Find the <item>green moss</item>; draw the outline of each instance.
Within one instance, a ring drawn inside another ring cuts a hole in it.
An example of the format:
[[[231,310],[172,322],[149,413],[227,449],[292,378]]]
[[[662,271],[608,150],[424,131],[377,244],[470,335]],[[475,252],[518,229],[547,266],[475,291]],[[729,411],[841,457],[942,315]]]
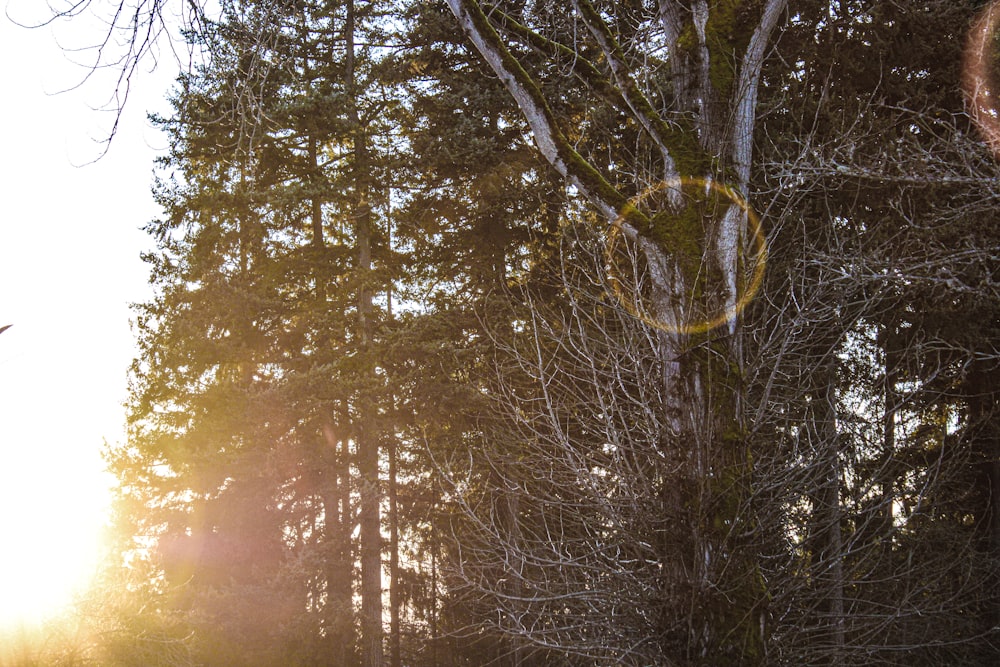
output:
[[[692,179],[682,187],[685,205],[679,212],[658,210],[649,220],[646,229],[647,236],[657,242],[664,250],[678,261],[691,289],[703,290],[707,285],[721,283],[722,277],[714,265],[705,266],[702,261],[708,230],[725,214],[732,202],[728,197],[712,188],[706,193],[701,179]]]
[[[722,442],[726,444],[733,444],[741,442],[745,438],[746,434],[745,430],[732,423],[721,435]]]
[[[710,53],[709,77],[715,89],[723,99],[728,98],[733,90],[736,71],[737,53],[743,51],[748,41],[747,30],[740,30],[740,15],[745,0],[717,0],[710,4],[710,12],[706,27],[706,42]]]
[[[668,147],[673,158],[678,172],[684,177],[703,177],[712,172],[715,158],[702,148],[697,139],[697,133],[694,127],[684,123],[673,130],[668,138],[669,143]]]
[[[743,14],[748,3],[744,0],[709,0],[709,15],[705,28],[706,45],[709,52],[709,77],[714,88],[723,100],[731,95],[734,85],[738,57],[746,50],[751,32],[743,23]],[[693,23],[687,23],[682,29],[677,41],[678,49],[697,59],[698,38]]]
[[[687,22],[683,27],[677,39],[677,46],[679,50],[692,54],[697,46],[698,42],[695,30],[693,25]]]
[[[678,213],[663,211],[656,213],[650,220],[649,237],[654,240],[665,250],[677,259],[694,258],[700,261],[704,231],[702,216],[697,206],[689,205]]]

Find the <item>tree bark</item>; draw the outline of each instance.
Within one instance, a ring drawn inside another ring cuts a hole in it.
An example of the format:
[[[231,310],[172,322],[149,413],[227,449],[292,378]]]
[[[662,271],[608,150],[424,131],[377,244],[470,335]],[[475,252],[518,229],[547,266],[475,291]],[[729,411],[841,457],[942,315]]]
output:
[[[373,295],[371,286],[373,219],[370,201],[371,190],[370,175],[371,168],[367,134],[360,117],[357,100],[355,31],[356,27],[356,8],[354,0],[348,0],[346,6],[345,39],[345,82],[349,121],[352,126],[354,157],[352,169],[354,232],[357,256],[356,274],[357,282],[357,319],[358,353],[362,359],[363,369],[360,374],[366,381],[358,392],[355,427],[360,485],[360,526],[362,667],[380,667],[384,665],[382,611],[382,542],[380,509],[381,497],[379,474],[379,436],[375,422],[376,410],[371,393],[377,379],[371,354],[373,331]]]
[[[398,497],[398,449],[395,439],[389,441],[388,501],[390,540],[389,564],[390,586],[389,596],[390,610],[390,667],[401,667],[401,646],[400,607],[401,603],[399,569],[399,526]]]
[[[812,570],[823,600],[820,620],[821,645],[829,646],[827,665],[841,665],[844,658],[845,638],[845,624],[842,517],[840,494],[841,484],[841,468],[836,419],[836,393],[835,374],[831,365],[819,371],[808,429],[813,450],[817,458],[817,486],[813,503],[814,542]]]

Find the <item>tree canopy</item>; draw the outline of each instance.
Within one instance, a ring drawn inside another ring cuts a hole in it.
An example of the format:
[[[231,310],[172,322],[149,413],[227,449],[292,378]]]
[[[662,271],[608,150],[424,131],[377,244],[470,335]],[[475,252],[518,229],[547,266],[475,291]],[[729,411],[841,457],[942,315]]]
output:
[[[146,225],[158,246],[147,258],[156,296],[135,310],[140,353],[132,368],[128,440],[108,452],[118,485],[116,557],[106,572],[104,613],[94,619],[94,665],[633,665],[992,664],[1000,655],[1000,239],[997,159],[976,123],[991,98],[963,92],[963,48],[982,3],[847,0],[287,1],[224,0],[214,16],[198,2],[186,3],[185,40],[206,57],[177,80],[171,114],[155,120],[171,139],[154,188],[164,215]],[[127,34],[123,71],[130,76],[169,3],[120,5],[108,35]],[[989,23],[976,42],[996,47],[998,30]]]

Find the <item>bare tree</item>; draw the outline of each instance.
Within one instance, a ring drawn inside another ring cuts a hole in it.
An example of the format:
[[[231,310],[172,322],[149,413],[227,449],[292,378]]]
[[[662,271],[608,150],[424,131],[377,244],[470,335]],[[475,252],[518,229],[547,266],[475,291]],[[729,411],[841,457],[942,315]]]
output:
[[[640,394],[647,426],[609,440],[608,446],[621,447],[643,434],[642,458],[663,461],[670,473],[654,465],[647,492],[660,497],[651,513],[672,538],[635,554],[617,553],[594,533],[580,537],[609,562],[634,562],[657,571],[658,582],[643,595],[629,587],[635,601],[658,597],[660,622],[659,637],[658,660],[672,658],[743,664],[763,661],[766,635],[761,608],[768,594],[752,550],[737,543],[754,531],[749,504],[750,460],[739,415],[742,398],[739,314],[755,263],[765,258],[755,248],[745,199],[750,181],[760,75],[771,37],[784,16],[785,0],[771,0],[739,12],[701,0],[686,5],[669,1],[621,6],[584,1],[535,3],[530,11],[522,6],[449,0],[449,5],[471,42],[516,100],[544,157],[623,240],[610,291],[621,294],[620,283],[629,283],[624,306],[652,328],[640,338],[649,347],[632,362],[650,355]],[[594,105],[633,131],[602,144],[585,122],[560,114],[558,99],[549,99],[543,89],[544,73],[534,70],[522,54],[527,50],[541,53],[573,76]],[[541,356],[534,374],[546,393],[554,379],[540,376],[548,360]],[[608,588],[578,582],[579,590],[565,586],[565,596]],[[603,617],[619,619],[624,599]],[[608,362],[627,377],[625,359]],[[567,446],[574,439],[561,428],[555,431]],[[730,189],[724,197],[712,184],[719,180]],[[583,358],[585,349],[569,345],[569,352]],[[511,536],[525,535],[526,527],[512,528]],[[570,480],[552,479],[553,489]]]

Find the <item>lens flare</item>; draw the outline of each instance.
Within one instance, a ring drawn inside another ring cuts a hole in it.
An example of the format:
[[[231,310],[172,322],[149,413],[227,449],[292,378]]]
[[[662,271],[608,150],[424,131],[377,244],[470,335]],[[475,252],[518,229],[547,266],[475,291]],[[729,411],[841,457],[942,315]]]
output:
[[[610,286],[616,298],[629,314],[653,328],[676,334],[694,334],[707,332],[731,321],[741,313],[759,290],[762,283],[768,254],[766,237],[763,232],[760,219],[750,205],[736,190],[716,181],[700,178],[682,178],[661,182],[646,189],[629,201],[636,207],[651,195],[667,189],[680,190],[686,186],[700,187],[706,191],[713,191],[727,198],[744,212],[747,218],[748,228],[753,235],[755,248],[754,267],[749,283],[738,296],[734,304],[713,315],[677,323],[670,323],[648,313],[640,304],[641,299],[636,298],[634,303],[625,294],[619,277],[615,268],[614,253],[618,237],[622,233],[623,213],[610,225],[607,237],[605,251]]]
[[[963,88],[968,100],[972,118],[979,128],[985,141],[996,157],[1000,157],[1000,110],[994,84],[995,74],[1000,68],[1000,60],[994,47],[997,40],[997,22],[1000,18],[1000,0],[994,0],[981,13],[973,24],[966,47],[963,70]]]

